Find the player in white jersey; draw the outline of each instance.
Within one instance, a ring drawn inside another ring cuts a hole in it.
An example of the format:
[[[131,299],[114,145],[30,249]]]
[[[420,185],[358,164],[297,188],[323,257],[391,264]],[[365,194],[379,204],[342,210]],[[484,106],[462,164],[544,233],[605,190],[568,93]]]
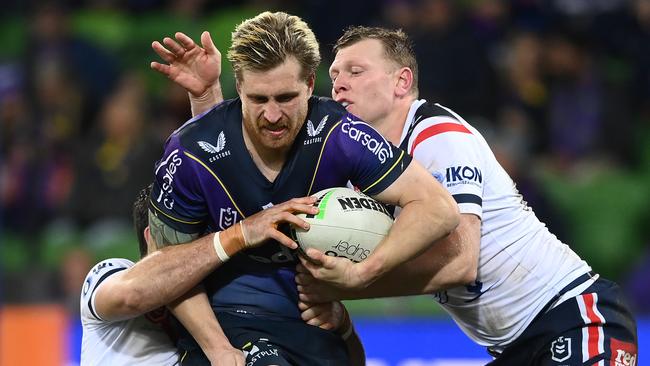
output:
[[[368,121],[393,143],[405,149],[448,189],[458,203],[462,218],[456,230],[422,255],[380,279],[367,288],[357,291],[336,289],[313,279],[319,277],[319,267],[303,260],[303,274],[297,276],[302,300],[311,302],[372,297],[435,293],[435,297],[469,337],[487,348],[495,358],[494,365],[552,364],[557,363],[576,365],[615,362],[617,358],[636,359],[637,349],[636,324],[621,298],[618,286],[593,274],[589,265],[546,229],[519,194],[514,183],[498,162],[481,134],[456,113],[442,106],[417,99],[417,65],[408,37],[402,32],[378,28],[352,27],[340,38],[334,48],[335,60],[330,68],[333,98],[344,105],[352,113]],[[340,260],[310,249],[309,254],[327,267],[337,266]]]
[[[214,233],[198,240],[187,246],[166,248],[146,256],[156,250],[148,228],[148,200],[150,187],[142,190],[134,204],[133,217],[138,237],[141,256],[145,258],[135,264],[129,260],[121,258],[113,258],[102,261],[92,268],[85,279],[81,294],[80,305],[83,331],[81,357],[81,365],[180,365],[180,358],[170,336],[169,313],[164,306],[190,290],[220,264],[214,245]],[[175,309],[176,314],[188,329],[202,328],[209,336],[198,341],[211,360],[226,365],[244,365],[243,353],[230,345],[211,311],[199,314],[184,314]]]
[[[125,320],[112,322],[97,314],[94,303],[98,288],[104,280],[115,274],[132,267],[134,263],[129,260],[120,258],[111,258],[98,263],[88,274],[82,291],[81,304],[81,318],[83,326],[83,334],[81,360],[81,365],[124,365],[128,364],[139,365],[153,364],[164,365],[177,365],[179,361],[179,356],[165,328],[168,315],[163,307],[159,310],[157,316],[152,312],[148,314]]]

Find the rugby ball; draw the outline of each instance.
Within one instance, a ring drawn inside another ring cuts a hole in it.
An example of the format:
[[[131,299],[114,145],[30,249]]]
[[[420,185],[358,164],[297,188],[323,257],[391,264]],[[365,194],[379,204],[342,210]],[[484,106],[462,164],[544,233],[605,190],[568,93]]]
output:
[[[354,262],[360,262],[367,258],[379,243],[387,234],[394,221],[392,214],[385,205],[362,193],[343,187],[336,187],[323,190],[315,194],[317,200],[315,204],[320,209],[317,215],[298,214],[296,215],[310,224],[310,229],[306,230],[292,226],[291,231],[294,240],[299,244],[299,249],[304,253],[309,248],[315,248],[331,256],[347,258]]]

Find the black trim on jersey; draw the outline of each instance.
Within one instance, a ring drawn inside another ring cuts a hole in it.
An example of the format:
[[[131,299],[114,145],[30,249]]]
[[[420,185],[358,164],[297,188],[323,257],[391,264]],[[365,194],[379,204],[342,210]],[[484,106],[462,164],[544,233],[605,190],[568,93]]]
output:
[[[485,293],[492,289],[496,284],[497,283],[494,283],[487,289],[478,293],[476,297],[463,301],[466,303],[470,303],[475,301],[478,299]]]
[[[115,273],[124,270],[128,268],[118,268],[109,271],[104,274],[97,282],[93,288],[89,296],[88,303],[89,310],[90,310],[92,315],[98,320],[103,321],[103,319],[99,318],[95,312],[92,305],[92,298],[95,291],[104,280]]]
[[[464,203],[471,203],[476,204],[480,206],[482,206],[482,198],[476,195],[472,194],[455,194],[451,196],[455,199],[454,200],[459,204]]]
[[[428,118],[433,117],[438,117],[442,116],[449,117],[457,121],[459,120],[455,116],[445,109],[439,106],[429,102],[425,102],[417,108],[414,114],[413,119],[406,135],[399,147],[404,150],[408,152],[408,143],[411,136],[416,126],[422,121]]]

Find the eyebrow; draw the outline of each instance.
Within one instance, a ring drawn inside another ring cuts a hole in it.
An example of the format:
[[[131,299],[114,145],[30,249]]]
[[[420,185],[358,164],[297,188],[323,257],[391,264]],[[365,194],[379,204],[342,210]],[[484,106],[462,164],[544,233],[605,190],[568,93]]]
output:
[[[253,93],[251,94],[247,94],[247,98],[248,97],[252,99],[267,99],[272,98],[277,100],[280,99],[293,98],[298,96],[300,92],[296,91],[292,91],[290,92],[286,92],[271,96],[262,94],[257,94]]]

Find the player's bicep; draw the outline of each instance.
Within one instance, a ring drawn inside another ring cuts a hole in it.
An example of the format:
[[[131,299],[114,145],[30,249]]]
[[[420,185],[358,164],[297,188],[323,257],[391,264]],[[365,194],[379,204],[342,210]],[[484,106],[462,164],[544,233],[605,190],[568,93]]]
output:
[[[384,190],[374,196],[380,201],[401,207],[403,207],[410,202],[415,201],[423,201],[429,199],[438,198],[448,202],[451,198],[441,185],[435,181],[425,168],[421,164],[414,160],[398,178]]]
[[[131,314],[126,311],[128,302],[126,297],[127,293],[122,287],[121,278],[124,272],[123,270],[121,272],[109,277],[99,285],[94,295],[93,303],[93,307],[96,317],[104,321],[114,321],[129,318],[132,316],[136,316],[139,314]]]
[[[160,249],[167,246],[172,245],[187,243],[196,239],[199,237],[199,233],[186,233],[172,227],[163,221],[151,211],[149,211],[149,224],[151,235],[157,248]]]
[[[114,258],[100,262],[92,268],[85,279],[81,294],[80,303],[81,318],[85,322],[102,322],[110,320],[110,311],[123,293],[122,291],[116,291],[114,285],[119,279],[126,269],[133,265],[131,261],[124,259]]]
[[[370,195],[374,195],[382,191],[397,179],[409,165],[412,159],[406,152],[393,145],[368,124],[359,120],[353,120],[357,117],[350,116],[342,122],[337,137],[337,154],[343,157],[342,165],[347,165],[350,172],[350,181],[364,193]]]

